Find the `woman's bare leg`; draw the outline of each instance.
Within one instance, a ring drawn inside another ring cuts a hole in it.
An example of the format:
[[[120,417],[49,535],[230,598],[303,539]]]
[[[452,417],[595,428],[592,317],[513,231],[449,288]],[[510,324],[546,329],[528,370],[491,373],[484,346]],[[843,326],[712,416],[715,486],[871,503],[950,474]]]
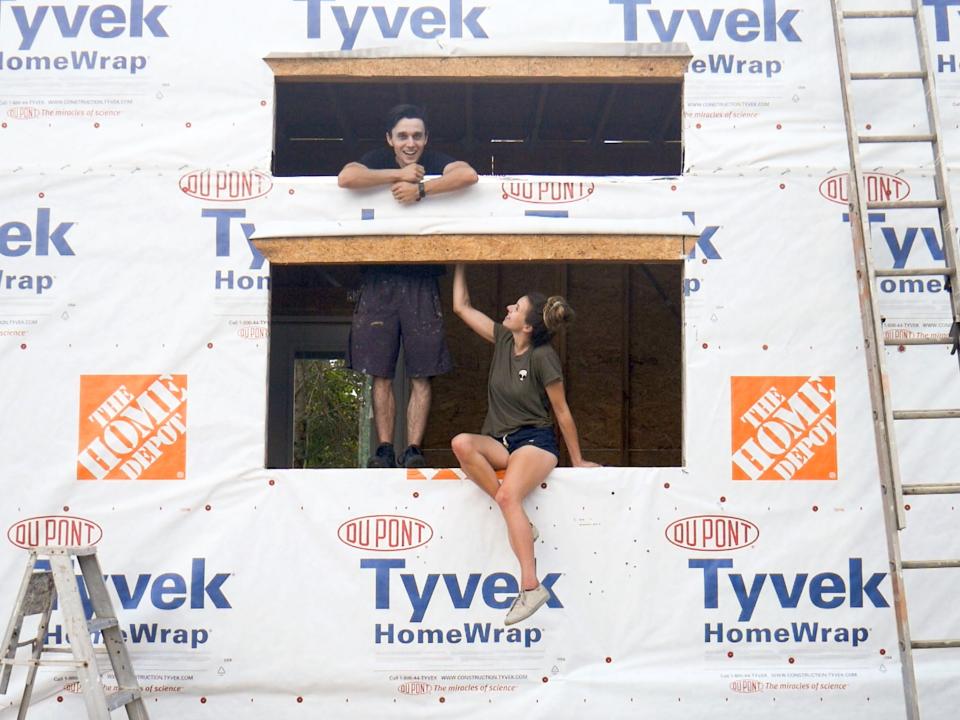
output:
[[[499,489],[499,483],[496,476],[496,470],[502,469],[507,466],[509,454],[506,448],[494,438],[484,435],[461,433],[454,437],[451,443],[451,448],[460,462],[460,466],[470,479],[492,498],[495,498]]]
[[[494,495],[506,522],[509,541],[521,567],[521,590],[530,590],[539,585],[536,569],[531,525],[523,507],[523,500],[535,487],[539,485],[556,466],[558,461],[557,457],[548,451],[533,447],[523,447],[510,454],[503,483]]]

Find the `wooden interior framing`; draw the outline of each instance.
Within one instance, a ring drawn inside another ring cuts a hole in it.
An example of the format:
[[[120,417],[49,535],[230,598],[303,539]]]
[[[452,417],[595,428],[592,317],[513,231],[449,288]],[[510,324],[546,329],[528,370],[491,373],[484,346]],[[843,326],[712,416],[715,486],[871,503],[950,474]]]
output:
[[[288,237],[261,238],[253,240],[253,244],[274,265],[333,265],[403,263],[507,262],[535,261],[546,262],[649,262],[678,260],[686,255],[696,241],[696,236],[661,235],[597,234],[579,235],[565,234],[446,234],[409,236],[375,235]]]
[[[553,340],[562,362],[567,398],[577,423],[585,457],[604,464],[631,467],[679,466],[683,463],[682,387],[683,383],[682,313],[684,260],[633,262],[547,262],[473,263],[468,272],[473,305],[492,318],[502,319],[505,307],[530,290],[566,296],[579,314],[574,323]],[[477,432],[486,412],[486,385],[491,347],[470,330],[452,312],[452,272],[438,278],[447,342],[453,359],[453,371],[433,379],[433,405],[422,448],[432,467],[454,467],[457,462],[450,449],[451,436],[460,431]],[[271,265],[271,313],[290,332],[300,318],[304,329],[321,327],[342,337],[341,343],[325,349],[344,352],[363,265]],[[403,373],[397,389],[400,406],[405,406]],[[274,337],[271,332],[271,362],[284,363],[283,355],[274,355]],[[289,411],[274,417],[279,428]],[[570,462],[562,447],[563,463]],[[304,350],[317,349],[308,343]]]
[[[682,78],[690,57],[683,46],[642,46],[648,55],[586,57],[445,57],[366,58],[331,56],[270,56],[264,59],[276,77],[273,173],[278,176],[327,176],[336,174],[343,165],[384,144],[383,112],[399,103],[414,103],[428,110],[431,148],[468,162],[482,174],[586,175],[678,175],[682,169]]]

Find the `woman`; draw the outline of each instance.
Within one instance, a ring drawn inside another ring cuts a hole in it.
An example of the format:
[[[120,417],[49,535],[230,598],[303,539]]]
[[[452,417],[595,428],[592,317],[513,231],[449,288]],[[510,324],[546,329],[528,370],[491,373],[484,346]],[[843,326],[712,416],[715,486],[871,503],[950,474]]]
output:
[[[511,625],[530,616],[549,599],[550,593],[537,579],[533,544],[538,534],[523,509],[523,500],[558,465],[559,453],[550,412],[551,408],[561,431],[574,467],[598,467],[582,458],[576,427],[565,398],[560,361],[549,341],[559,326],[573,318],[573,311],[561,296],[546,298],[538,293],[529,293],[508,307],[502,325],[471,306],[463,263],[455,268],[453,291],[453,310],[474,332],[495,345],[488,381],[488,412],[481,434],[460,434],[453,438],[452,449],[465,473],[498,503],[506,523],[509,541],[521,567],[521,591],[507,615],[505,625]],[[496,471],[506,468],[502,484],[498,484]]]

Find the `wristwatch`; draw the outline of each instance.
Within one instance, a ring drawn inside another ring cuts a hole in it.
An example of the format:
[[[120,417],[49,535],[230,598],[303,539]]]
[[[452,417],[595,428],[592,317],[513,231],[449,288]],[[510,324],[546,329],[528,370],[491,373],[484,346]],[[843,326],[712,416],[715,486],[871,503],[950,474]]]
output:
[[[418,192],[417,203],[424,198],[426,194],[424,182],[420,181],[418,184]]]

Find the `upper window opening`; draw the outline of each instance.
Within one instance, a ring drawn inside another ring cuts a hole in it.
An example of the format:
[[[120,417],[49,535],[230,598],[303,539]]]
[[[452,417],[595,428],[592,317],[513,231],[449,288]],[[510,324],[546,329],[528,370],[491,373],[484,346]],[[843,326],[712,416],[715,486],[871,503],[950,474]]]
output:
[[[445,81],[393,82],[383,81],[288,82],[277,80],[276,93],[275,157],[273,171],[275,176],[332,176],[367,151],[384,145],[383,115],[392,105],[409,102],[424,107],[429,115],[430,146],[469,163],[481,174],[582,175],[679,175],[682,168],[681,123],[682,82],[607,82],[585,81],[565,82]]]

